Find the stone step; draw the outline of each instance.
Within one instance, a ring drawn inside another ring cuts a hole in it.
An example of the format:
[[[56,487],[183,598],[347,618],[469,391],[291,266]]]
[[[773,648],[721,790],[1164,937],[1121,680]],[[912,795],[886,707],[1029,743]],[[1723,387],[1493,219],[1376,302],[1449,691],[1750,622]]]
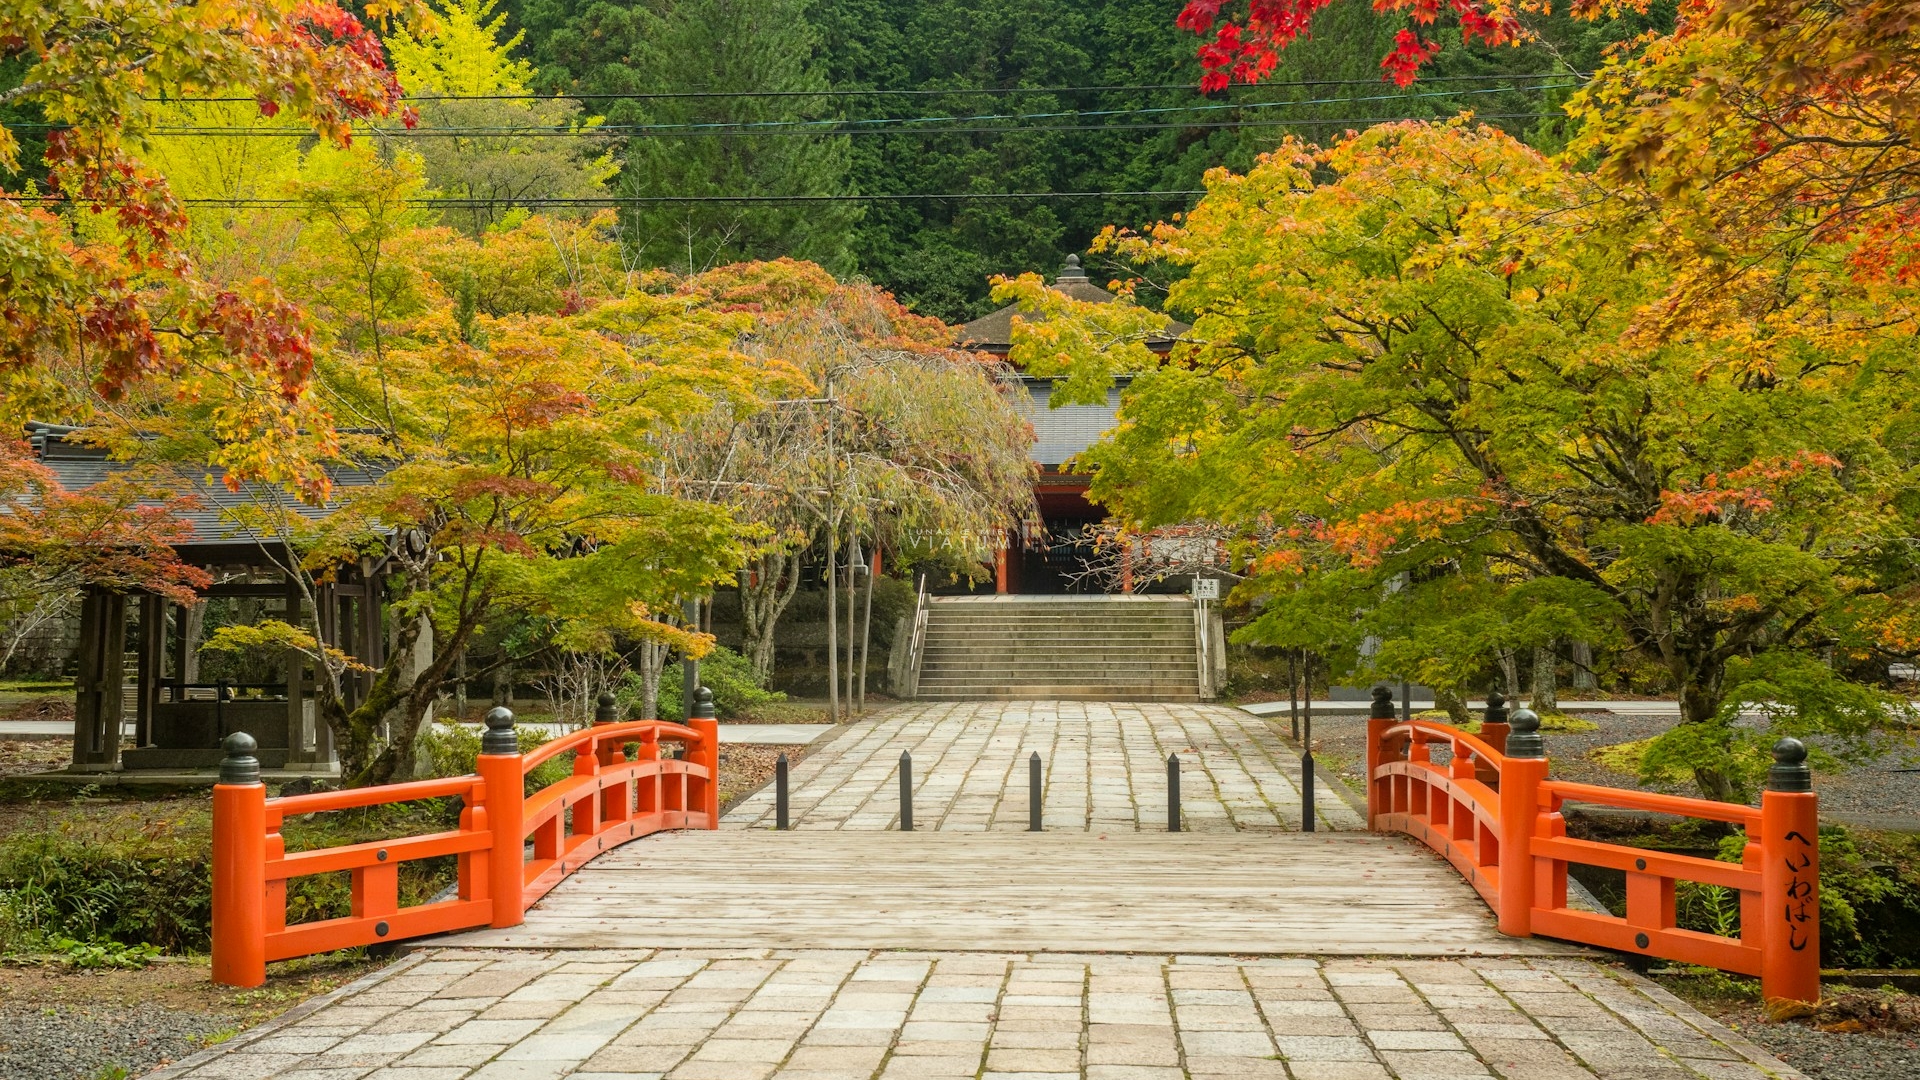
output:
[[[1115,661],[1090,661],[1078,663],[997,663],[990,661],[952,661],[937,663],[922,663],[922,680],[931,677],[954,677],[964,674],[992,674],[1009,678],[1043,676],[1061,672],[1100,674],[1152,674],[1157,677],[1181,678],[1196,676],[1197,661],[1190,655],[1184,663],[1168,661],[1135,662]]]
[[[1121,625],[1178,626],[1193,626],[1192,616],[1184,612],[1176,615],[1143,615],[1137,611],[1082,611],[1076,615],[947,615],[936,611],[927,616],[927,626],[969,625],[974,626],[1084,626],[1096,619],[1126,619]]]
[[[1162,601],[1034,600],[936,603],[929,608],[916,696],[928,699],[1042,699],[1199,701],[1195,630],[1190,602],[1181,598]]]
[[[921,648],[929,655],[944,653],[964,653],[977,656],[982,651],[1012,655],[1040,650],[1069,655],[1075,653],[1139,655],[1169,651],[1195,651],[1191,633],[1183,638],[1136,638],[1127,642],[1090,642],[1049,638],[1007,638],[1001,634],[980,634],[971,638],[927,638]]]
[[[923,689],[916,697],[926,700],[1066,700],[1152,702],[1200,702],[1199,694],[1191,690],[1175,691],[1152,687],[1114,686],[1022,686],[1018,687],[969,688],[956,690]]]

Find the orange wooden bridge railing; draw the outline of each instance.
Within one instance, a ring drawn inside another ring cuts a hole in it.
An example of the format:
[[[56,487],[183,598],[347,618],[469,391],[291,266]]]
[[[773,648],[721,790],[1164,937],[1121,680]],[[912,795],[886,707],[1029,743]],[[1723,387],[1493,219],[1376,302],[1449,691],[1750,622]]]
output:
[[[212,957],[213,981],[242,988],[262,985],[270,961],[460,929],[518,926],[528,908],[567,875],[604,850],[660,830],[718,828],[718,734],[709,690],[701,688],[694,717],[685,725],[661,721],[613,722],[611,698],[603,696],[596,724],[521,755],[510,710],[489,711],[475,775],[268,799],[251,739],[243,733],[229,735],[219,783],[214,787]],[[459,795],[464,805],[456,830],[288,854],[281,833],[282,822],[291,816]],[[288,926],[286,894],[288,880],[332,871],[351,874],[350,915]],[[400,907],[398,867],[406,861],[452,855],[458,858],[457,890],[452,899]],[[527,795],[526,778],[538,765],[568,751],[575,753],[572,775]],[[683,745],[679,758],[661,757],[662,740]]]
[[[1501,932],[1521,937],[1535,934],[1761,977],[1764,997],[1817,1003],[1820,994],[1817,805],[1802,743],[1780,739],[1760,808],[1551,780],[1537,715],[1517,709],[1508,724],[1498,696],[1492,694],[1480,737],[1442,723],[1396,720],[1389,690],[1376,687],[1368,725],[1368,827],[1410,834],[1446,858],[1497,912]],[[1663,813],[1743,826],[1748,841],[1739,864],[1566,837],[1562,807],[1568,801]],[[1679,880],[1721,886],[1740,894],[1740,928],[1737,938],[1679,928],[1675,898]],[[1573,909],[1567,903],[1569,863],[1624,871],[1627,901],[1624,918]],[[1446,763],[1432,761],[1436,744],[1450,751]]]

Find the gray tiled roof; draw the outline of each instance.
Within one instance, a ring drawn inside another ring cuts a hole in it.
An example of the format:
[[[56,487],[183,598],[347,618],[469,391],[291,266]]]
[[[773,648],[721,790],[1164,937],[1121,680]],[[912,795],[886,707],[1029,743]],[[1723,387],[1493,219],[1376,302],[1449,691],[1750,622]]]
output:
[[[235,523],[234,512],[278,502],[310,521],[320,521],[340,508],[337,500],[321,506],[305,504],[284,490],[252,482],[242,483],[238,491],[228,489],[224,471],[216,467],[190,467],[176,464],[161,471],[159,484],[176,494],[193,496],[200,506],[178,515],[192,527],[192,537],[175,547],[191,560],[191,547],[277,542]],[[155,467],[108,460],[101,449],[64,441],[71,429],[35,424],[27,428],[36,458],[51,471],[60,485],[68,491],[82,491],[113,477]],[[337,490],[367,486],[380,479],[381,471],[333,465],[327,469]],[[158,506],[158,499],[145,504]]]
[[[1036,320],[1035,314],[1015,304],[1005,307],[962,325],[958,335],[958,343],[965,347],[1003,352],[1011,346],[1013,320],[1016,315],[1027,321]],[[1070,256],[1051,288],[1077,300],[1094,303],[1108,303],[1116,299],[1114,294],[1091,283],[1079,264],[1077,256]],[[1167,346],[1191,329],[1190,325],[1169,318],[1163,333],[1148,339],[1149,346]]]

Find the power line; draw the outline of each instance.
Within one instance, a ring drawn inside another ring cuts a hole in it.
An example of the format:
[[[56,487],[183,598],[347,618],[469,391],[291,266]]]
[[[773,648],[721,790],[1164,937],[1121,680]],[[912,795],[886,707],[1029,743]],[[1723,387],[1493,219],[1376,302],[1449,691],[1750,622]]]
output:
[[[629,205],[700,203],[811,203],[937,200],[997,201],[1093,198],[1137,198],[1182,199],[1206,195],[1205,189],[1187,190],[1075,191],[1054,192],[856,193],[821,195],[741,195],[546,197],[522,199],[500,198],[427,197],[405,200],[409,207],[464,209],[500,206],[526,207],[607,208]],[[297,199],[191,198],[178,200],[186,205],[268,209],[299,209],[311,204]],[[9,196],[17,200],[92,205],[88,200],[74,200],[58,195]],[[118,205],[104,202],[102,206]]]
[[[871,89],[828,89],[812,91],[689,91],[628,93],[429,95],[409,96],[408,101],[520,100],[633,101],[655,100],[872,97],[881,96],[1011,96],[1049,94],[1189,90],[1199,93],[1195,82],[1176,83],[1083,85],[1074,86]],[[1585,80],[1591,72],[1559,71],[1539,73],[1422,77],[1422,84],[1572,77]],[[1353,79],[1308,80],[1237,85],[1228,89],[1304,88],[1349,85],[1379,85],[1383,79]],[[257,101],[254,97],[223,96],[203,97],[145,98],[152,103],[237,103]]]
[[[546,130],[570,136],[596,132],[653,138],[658,133],[750,134],[765,131],[798,131],[825,130],[832,134],[847,134],[880,129],[880,125],[945,124],[1148,115],[1280,108],[1319,105],[1449,98],[1521,92],[1518,88],[1497,87],[1457,91],[1437,91],[1428,93],[1348,96],[1256,102],[1092,110],[1061,110],[1044,112],[905,117],[737,122],[730,121],[666,124],[596,125],[590,127],[554,125]],[[264,130],[282,138],[298,132],[289,126],[284,135],[272,128]],[[1572,83],[1525,88],[1531,90],[1566,88]],[[196,126],[174,129],[174,134],[205,130]],[[540,128],[513,129],[533,132]]]
[[[1434,119],[1432,115],[1420,116],[1379,116],[1314,119],[1249,120],[1044,125],[941,128],[729,132],[719,131],[695,131],[664,133],[624,130],[617,126],[598,126],[575,130],[503,127],[489,128],[373,128],[374,135],[384,138],[510,138],[618,136],[628,138],[665,138],[733,135],[754,137],[935,136],[970,134],[1019,134],[1061,132],[1219,129],[1350,125]],[[149,134],[168,137],[311,138],[312,132],[301,129],[210,128],[156,128]],[[1558,111],[1509,113],[1475,113],[1475,119],[1535,119],[1564,116]]]

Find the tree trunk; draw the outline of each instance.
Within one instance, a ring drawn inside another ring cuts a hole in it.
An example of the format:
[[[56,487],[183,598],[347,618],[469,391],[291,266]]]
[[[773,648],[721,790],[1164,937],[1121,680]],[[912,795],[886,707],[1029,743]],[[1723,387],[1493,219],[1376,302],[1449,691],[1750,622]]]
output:
[[[1505,695],[1510,702],[1518,702],[1523,696],[1516,650],[1512,648],[1502,648],[1498,650],[1497,657],[1505,685]]]
[[[455,661],[454,713],[456,721],[466,720],[467,705],[467,663],[466,650],[462,649]]]
[[[850,529],[849,544],[847,555],[845,658],[846,662],[844,695],[847,703],[848,715],[853,715],[855,707],[854,687],[857,662],[855,651],[855,635],[856,629],[855,604],[858,577],[857,568],[860,552],[857,533]]]
[[[639,671],[641,678],[642,695],[640,709],[642,718],[659,719],[659,693],[661,678],[671,650],[666,645],[647,643],[640,646],[640,658]]]
[[[1691,670],[1686,672],[1687,677],[1679,680],[1680,689],[1679,700],[1682,723],[1710,723],[1717,717],[1722,702],[1721,685],[1724,668],[1706,672]],[[1704,797],[1715,801],[1742,802],[1744,793],[1737,791],[1729,771],[1717,768],[1698,768],[1694,770],[1695,783]]]
[[[1472,718],[1464,696],[1452,690],[1436,686],[1434,692],[1436,706],[1448,715],[1449,722],[1455,726],[1465,726]]]
[[[879,562],[877,549],[875,549],[868,566],[860,644],[860,663],[857,690],[857,706],[864,712],[867,673],[871,640],[872,602],[877,574],[875,570]]]
[[[1558,658],[1555,649],[1550,646],[1538,646],[1534,649],[1532,679],[1533,686],[1529,706],[1537,714],[1559,713],[1557,694],[1557,668]]]
[[[494,706],[511,708],[514,676],[514,665],[509,661],[500,664],[495,670],[493,678],[492,702]]]
[[[1593,690],[1598,686],[1593,667],[1594,660],[1590,644],[1583,640],[1569,642],[1570,658],[1573,666],[1572,685],[1575,690]]]
[[[748,656],[757,683],[763,687],[769,685],[775,657],[775,639],[777,624],[797,592],[802,576],[802,562],[799,550],[768,552],[759,558],[752,572],[744,571],[739,575],[743,630],[743,653]]]

